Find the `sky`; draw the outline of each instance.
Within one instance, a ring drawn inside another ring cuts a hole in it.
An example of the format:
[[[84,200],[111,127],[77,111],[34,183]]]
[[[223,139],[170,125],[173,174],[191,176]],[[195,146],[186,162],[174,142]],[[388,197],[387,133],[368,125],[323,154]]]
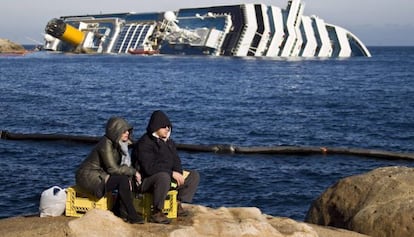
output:
[[[204,7],[219,5],[230,5],[244,3],[261,3],[275,6],[285,9],[288,0],[261,0],[256,1],[246,0],[198,0],[192,1],[180,0],[176,1],[170,0],[72,0],[65,1],[57,0],[2,0],[0,11],[0,38],[5,38],[20,44],[43,44],[44,29],[48,21],[61,16],[108,13],[133,12],[153,12],[174,11],[181,8]],[[315,15],[322,18],[325,22],[343,27],[353,33],[367,46],[414,46],[414,0],[302,0],[305,4],[304,15],[310,16]]]

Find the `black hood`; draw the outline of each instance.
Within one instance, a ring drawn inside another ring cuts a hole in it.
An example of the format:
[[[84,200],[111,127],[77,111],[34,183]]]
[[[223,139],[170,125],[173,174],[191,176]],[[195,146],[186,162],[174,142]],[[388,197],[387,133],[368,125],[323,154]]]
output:
[[[169,119],[165,113],[160,110],[157,110],[152,113],[150,120],[147,127],[147,132],[150,134],[154,133],[156,131],[161,128],[168,126],[172,129],[172,125]]]

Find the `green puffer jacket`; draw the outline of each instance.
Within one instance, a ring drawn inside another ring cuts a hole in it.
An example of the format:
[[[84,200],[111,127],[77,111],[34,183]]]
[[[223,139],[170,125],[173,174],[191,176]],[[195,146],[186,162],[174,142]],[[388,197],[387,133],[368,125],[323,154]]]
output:
[[[122,152],[119,143],[122,133],[132,130],[132,126],[127,123],[127,121],[122,118],[116,117],[111,117],[106,124],[106,132],[85,160],[80,165],[76,173],[76,185],[85,191],[99,198],[103,197],[105,193],[105,181],[109,175],[124,175],[131,176],[135,175],[136,171],[135,168],[124,165],[120,165],[122,156]]]

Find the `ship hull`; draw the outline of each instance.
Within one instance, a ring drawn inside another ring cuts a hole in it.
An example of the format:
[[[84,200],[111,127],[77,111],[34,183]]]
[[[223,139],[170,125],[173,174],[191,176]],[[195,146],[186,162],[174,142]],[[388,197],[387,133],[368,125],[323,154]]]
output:
[[[341,27],[326,23],[321,19],[315,16],[303,16],[304,4],[299,0],[289,0],[286,8],[282,9],[278,7],[261,4],[243,4],[237,5],[182,9],[172,12],[146,13],[127,13],[72,16],[64,16],[50,21],[46,27],[45,49],[54,51],[92,53],[131,54],[156,54],[203,55],[249,57],[333,57],[372,56],[367,48],[355,35]]]

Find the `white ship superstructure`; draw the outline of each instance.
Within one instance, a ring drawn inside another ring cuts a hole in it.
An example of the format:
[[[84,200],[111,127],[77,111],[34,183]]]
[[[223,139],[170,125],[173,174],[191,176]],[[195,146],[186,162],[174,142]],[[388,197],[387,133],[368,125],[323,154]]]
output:
[[[281,46],[283,42],[285,34],[284,29],[283,17],[282,13],[282,9],[281,9],[277,7],[271,6],[268,11],[269,13],[269,23],[271,30],[271,34],[269,40],[269,44],[267,48],[266,56],[271,57],[275,57],[279,56],[279,52],[281,51]]]
[[[156,13],[126,13],[77,16],[66,16],[51,20],[46,26],[45,49],[54,51],[69,52],[121,54],[125,53],[144,54],[175,54],[198,55],[231,56],[243,57],[247,56],[268,57],[334,57],[371,56],[367,48],[355,35],[341,27],[325,23],[323,19],[316,16],[303,16],[305,4],[299,0],[289,0],[286,9],[262,4],[246,4],[183,9]]]
[[[315,32],[315,34],[317,42],[317,49],[315,55],[315,56],[320,57],[331,57],[332,53],[332,48],[333,44],[332,44],[327,31],[325,21],[317,17],[313,16],[311,19],[313,20],[313,24]]]
[[[304,57],[306,57],[315,56],[318,45],[316,38],[314,29],[312,25],[312,19],[308,16],[302,16],[302,23],[300,29],[300,34],[303,36],[303,40],[301,49],[299,53],[299,55],[304,55]]]

